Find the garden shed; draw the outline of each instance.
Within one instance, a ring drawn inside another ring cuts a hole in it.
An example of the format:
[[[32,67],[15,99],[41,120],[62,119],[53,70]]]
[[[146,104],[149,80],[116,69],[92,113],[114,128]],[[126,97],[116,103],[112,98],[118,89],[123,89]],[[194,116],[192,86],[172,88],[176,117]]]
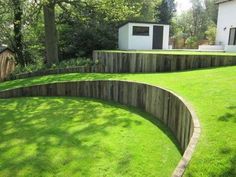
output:
[[[13,72],[15,68],[14,53],[12,50],[7,47],[0,46],[0,81],[5,79],[9,74]]]
[[[119,40],[118,42],[120,51],[121,50],[143,50],[164,49],[168,49],[169,43],[169,25],[160,24],[152,22],[126,22],[126,23],[120,26],[119,29]]]

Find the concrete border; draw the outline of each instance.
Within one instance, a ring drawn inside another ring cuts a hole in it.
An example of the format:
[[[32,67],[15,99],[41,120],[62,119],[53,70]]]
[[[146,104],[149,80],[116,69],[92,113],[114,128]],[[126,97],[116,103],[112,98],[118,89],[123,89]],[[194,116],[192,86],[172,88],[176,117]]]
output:
[[[113,80],[96,80],[94,81],[87,81],[65,82],[47,84],[37,85],[0,91],[0,99],[13,98],[11,97],[40,96],[74,96],[96,98],[106,100],[111,100],[123,104],[139,108],[151,114],[165,124],[172,132],[179,144],[183,153],[182,158],[171,176],[176,177],[181,177],[183,174],[191,158],[200,136],[200,132],[201,130],[199,121],[197,116],[191,105],[184,100],[184,99],[173,92],[157,86],[137,82]]]

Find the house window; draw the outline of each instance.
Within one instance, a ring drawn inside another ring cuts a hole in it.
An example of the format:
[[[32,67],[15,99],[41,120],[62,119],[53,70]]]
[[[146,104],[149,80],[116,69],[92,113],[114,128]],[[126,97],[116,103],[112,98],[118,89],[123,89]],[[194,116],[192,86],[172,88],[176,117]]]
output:
[[[137,36],[135,35],[140,36],[149,36],[149,27],[134,26],[133,27],[133,35],[134,35]]]
[[[229,40],[229,45],[236,45],[236,28],[232,28],[230,29]]]

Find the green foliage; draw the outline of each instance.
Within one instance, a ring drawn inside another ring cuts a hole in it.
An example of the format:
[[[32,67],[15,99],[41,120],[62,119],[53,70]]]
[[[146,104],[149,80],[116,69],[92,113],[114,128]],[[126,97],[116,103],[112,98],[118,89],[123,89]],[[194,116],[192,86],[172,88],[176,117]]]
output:
[[[131,0],[129,1],[133,3],[133,1],[140,4],[141,7],[140,10],[139,14],[141,14],[136,18],[133,20],[143,21],[152,21],[156,20],[157,17],[156,14],[159,14],[157,9],[156,8],[161,5],[162,0],[148,0],[142,1],[144,0],[138,0],[134,1],[135,0]]]
[[[191,49],[192,48],[197,48],[198,46],[198,38],[195,36],[191,36],[187,38],[185,42],[187,48]]]
[[[58,29],[59,49],[59,60],[66,60],[79,57],[91,57],[93,49],[116,49],[118,40],[118,27],[127,20],[148,21],[153,21],[157,18],[158,8],[162,0],[149,0],[145,1],[141,0],[116,0],[112,1],[108,0],[66,1],[50,1],[46,0],[42,1],[31,1],[23,0],[17,1],[13,1],[21,3],[21,26],[22,28],[20,33],[21,35],[22,50],[22,54],[26,64],[37,63],[37,60],[46,60],[45,53],[45,42],[44,23],[42,11],[42,7],[50,2],[54,2],[56,4],[55,8],[57,31]],[[13,24],[14,24],[14,13],[12,0],[4,1],[0,0],[0,24],[1,30],[0,39],[0,43],[4,43],[9,45],[9,47],[14,48],[15,44]]]
[[[12,26],[13,16],[12,9],[8,8],[12,5],[11,4],[9,0],[7,1],[0,0],[0,30],[1,28],[0,37],[0,44],[6,44],[10,46],[11,46],[13,39],[13,24]]]
[[[208,31],[211,26],[216,24],[217,14],[217,7],[214,2],[213,0],[207,1],[208,0],[203,1],[199,0],[192,0],[192,7],[191,9],[176,16],[173,20],[172,28],[174,28],[174,33],[173,37],[177,44],[179,40],[187,40],[185,43],[187,48],[191,47],[192,45],[195,49],[197,44],[196,42],[198,42],[204,39],[208,38],[205,32]],[[209,36],[212,39],[208,42],[213,43],[213,32],[211,29],[211,37]]]
[[[92,60],[88,58],[74,58],[76,59],[64,60],[60,62],[59,63],[57,66],[57,68],[67,68],[79,66],[90,66],[94,64]]]
[[[208,28],[206,32],[205,32],[207,40],[208,38],[209,44],[214,45],[215,44],[216,34],[216,26],[217,25],[213,24],[209,26],[208,27]]]
[[[174,18],[173,26],[175,33],[177,33],[181,32],[184,37],[187,38],[189,36],[195,35],[194,34],[194,29],[193,18],[192,11],[186,11],[188,12],[183,12],[183,13],[179,15]]]
[[[32,72],[40,70],[46,69],[46,67],[42,61],[43,60],[36,60],[36,63],[34,63],[28,64],[23,66],[18,64],[17,66],[16,64],[16,67],[13,73],[11,74],[14,75],[22,73]]]
[[[58,31],[59,45],[59,60],[66,60],[79,57],[91,57],[92,51],[96,49],[116,49],[117,47],[118,29],[119,25],[128,20],[147,21],[154,21],[154,16],[156,12],[156,7],[160,4],[161,0],[149,0],[145,1],[141,0],[116,0],[112,1],[108,0],[64,1],[50,1],[46,0],[42,1],[29,1],[25,0],[15,1],[13,2],[19,2],[23,11],[21,22],[22,30],[21,28],[22,40],[22,53],[28,64],[37,62],[35,60],[45,60],[45,43],[44,24],[42,10],[43,6],[51,2],[56,3],[56,22]],[[4,1],[0,0],[0,24],[1,30],[0,37],[0,43],[4,43],[9,45],[9,47],[14,48],[15,44],[13,29],[14,15],[12,0]]]
[[[174,15],[174,13],[176,10],[176,6],[174,0],[162,0],[162,3],[156,7],[156,16],[155,14],[156,21],[157,21],[162,24],[171,24],[171,21]]]
[[[43,60],[36,60],[36,62],[30,64],[24,65],[26,66],[18,65],[16,66],[15,70],[12,74],[12,76],[23,73],[39,71],[49,69],[66,68],[82,66],[90,66],[94,64],[91,60],[92,59],[86,58],[73,58],[75,59],[64,60],[58,63],[59,64],[54,64],[50,67],[48,67],[44,64]]]
[[[41,35],[35,33],[36,28],[38,28],[38,15],[40,10],[34,1],[20,0],[21,1],[15,0],[5,0],[7,1],[0,0],[0,26],[1,30],[0,37],[0,44],[6,44],[16,52],[17,62],[23,65],[33,62],[38,59],[42,59],[42,52],[41,48],[42,44],[41,39]],[[38,31],[42,30],[39,27]],[[41,20],[41,25],[43,25],[42,22]],[[34,47],[32,50],[32,45]]]
[[[215,24],[217,24],[218,10],[218,4],[214,3],[217,1],[213,0],[204,0],[205,4],[206,10],[207,15],[211,21]]]
[[[154,18],[154,9],[159,0],[153,1],[137,1],[127,0],[129,1],[121,0],[112,1],[108,0],[98,1],[91,0],[86,2],[86,4],[81,4],[78,6],[70,6],[66,5],[65,7],[69,13],[65,13],[64,10],[58,10],[58,16],[59,14],[58,23],[59,39],[60,59],[73,58],[73,57],[84,56],[91,57],[92,51],[102,49],[116,49],[118,40],[118,29],[119,25],[128,20],[148,21],[152,21]]]

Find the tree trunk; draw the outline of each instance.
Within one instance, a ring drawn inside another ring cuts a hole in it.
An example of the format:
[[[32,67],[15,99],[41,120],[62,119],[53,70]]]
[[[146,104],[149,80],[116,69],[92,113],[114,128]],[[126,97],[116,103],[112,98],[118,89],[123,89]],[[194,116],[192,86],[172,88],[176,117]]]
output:
[[[46,61],[47,65],[51,66],[53,64],[57,64],[59,60],[58,59],[58,58],[57,33],[55,21],[55,5],[51,4],[50,5],[46,5],[43,7],[44,15],[45,33],[45,38],[46,56]]]
[[[16,56],[16,61],[22,66],[26,64],[24,58],[23,52],[22,35],[22,16],[23,12],[21,6],[21,2],[18,0],[12,0],[14,11],[14,43],[13,45]]]

